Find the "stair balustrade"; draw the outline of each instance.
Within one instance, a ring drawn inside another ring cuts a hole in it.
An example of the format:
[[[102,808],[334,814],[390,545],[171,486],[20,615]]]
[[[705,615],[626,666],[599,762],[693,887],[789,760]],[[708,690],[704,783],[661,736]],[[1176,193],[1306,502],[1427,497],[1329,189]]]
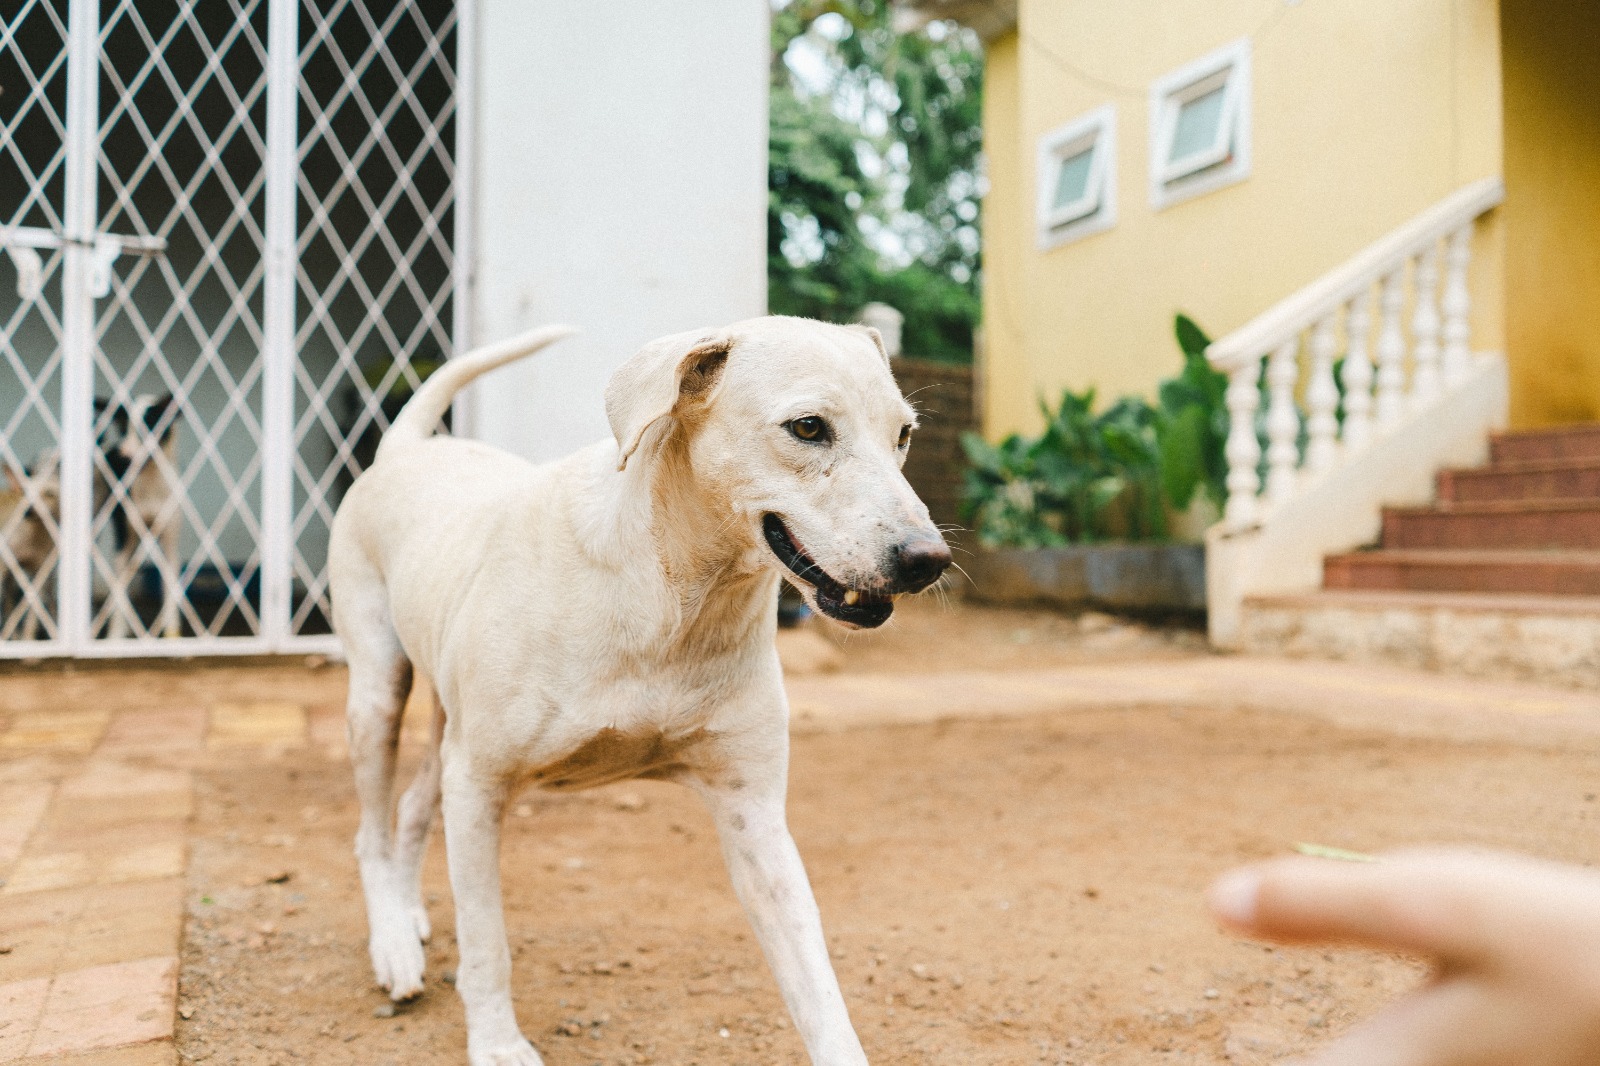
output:
[[[1423,409],[1447,388],[1459,384],[1470,369],[1470,293],[1471,233],[1476,220],[1503,200],[1503,183],[1488,178],[1464,188],[1238,330],[1214,342],[1206,352],[1212,365],[1229,376],[1229,490],[1224,523],[1233,530],[1249,527],[1292,495],[1298,478],[1333,466],[1342,450],[1366,445],[1376,430],[1395,424],[1406,411]],[[1268,473],[1263,499],[1256,467],[1260,460],[1255,419],[1263,360],[1270,396],[1265,426]],[[1378,289],[1380,313],[1375,368],[1368,357],[1373,289]],[[1440,243],[1448,244],[1442,299],[1439,282]],[[1344,362],[1337,386],[1332,369],[1343,339]],[[1409,296],[1412,309],[1408,344],[1404,312]],[[1308,374],[1302,375],[1301,347],[1307,351]],[[1345,410],[1342,428],[1337,414],[1341,401]]]
[[[1464,187],[1207,348],[1210,364],[1228,376],[1227,499],[1222,521],[1208,537],[1216,577],[1209,581],[1213,641],[1230,645],[1244,595],[1317,583],[1324,552],[1354,548],[1363,529],[1375,533],[1383,492],[1416,482],[1416,469],[1462,458],[1462,440],[1483,439],[1491,422],[1504,419],[1504,361],[1500,354],[1472,352],[1470,283],[1473,233],[1481,218],[1504,200],[1504,182],[1494,177]],[[1330,492],[1358,513],[1350,520],[1327,521],[1338,500],[1306,500]],[[1372,462],[1370,455],[1400,449],[1410,451],[1396,463]],[[1452,424],[1419,431],[1418,424],[1442,420]],[[1392,485],[1383,484],[1388,466],[1398,471]],[[1369,483],[1352,482],[1353,463]]]

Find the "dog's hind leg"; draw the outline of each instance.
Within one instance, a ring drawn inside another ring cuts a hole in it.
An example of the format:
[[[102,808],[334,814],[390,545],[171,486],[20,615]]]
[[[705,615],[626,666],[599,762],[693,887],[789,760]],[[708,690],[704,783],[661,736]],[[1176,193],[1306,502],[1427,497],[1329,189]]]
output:
[[[347,724],[350,751],[361,812],[355,847],[367,907],[370,952],[376,978],[397,1002],[421,994],[425,959],[413,909],[414,892],[409,892],[396,857],[393,824],[393,791],[402,712],[412,680],[412,669],[392,628],[385,591],[377,581],[354,588],[342,585],[336,590],[336,621],[350,667]]]
[[[394,859],[396,874],[411,900],[411,908],[419,939],[426,942],[431,934],[431,927],[421,892],[421,867],[425,854],[428,834],[440,801],[440,776],[441,762],[439,748],[442,739],[444,716],[437,694],[429,683],[426,692],[431,701],[432,735],[428,748],[411,784],[400,800]]]

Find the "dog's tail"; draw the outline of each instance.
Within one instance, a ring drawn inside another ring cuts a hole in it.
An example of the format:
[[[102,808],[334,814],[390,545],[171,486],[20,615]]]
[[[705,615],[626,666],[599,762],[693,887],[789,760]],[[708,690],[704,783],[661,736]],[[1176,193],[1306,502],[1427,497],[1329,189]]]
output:
[[[399,444],[426,439],[430,436],[459,391],[479,376],[507,363],[529,356],[549,345],[578,332],[573,326],[555,325],[529,331],[496,343],[478,348],[446,362],[424,381],[382,437],[377,452],[379,458]]]

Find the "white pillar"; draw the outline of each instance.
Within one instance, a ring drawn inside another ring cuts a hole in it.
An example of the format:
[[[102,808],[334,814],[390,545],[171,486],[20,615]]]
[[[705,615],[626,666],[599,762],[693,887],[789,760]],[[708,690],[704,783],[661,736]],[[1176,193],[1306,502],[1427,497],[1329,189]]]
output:
[[[1346,323],[1347,350],[1342,373],[1345,414],[1343,426],[1343,440],[1347,449],[1358,449],[1370,437],[1373,401],[1372,392],[1374,369],[1368,349],[1368,333],[1370,326],[1369,293],[1364,291],[1349,302]]]
[[[1254,525],[1259,519],[1257,493],[1260,483],[1257,468],[1261,455],[1255,428],[1255,413],[1259,405],[1258,384],[1261,368],[1261,359],[1254,359],[1229,372],[1229,384],[1224,395],[1229,414],[1230,428],[1225,447],[1228,470],[1226,481],[1228,492],[1224,518],[1227,527],[1232,530],[1242,530]]]
[[[1404,369],[1405,341],[1401,320],[1404,303],[1404,269],[1397,269],[1383,279],[1381,301],[1381,324],[1377,347],[1378,360],[1376,402],[1376,413],[1379,426],[1388,427],[1399,419],[1404,410],[1405,373]]]
[[[1415,407],[1431,403],[1440,393],[1440,321],[1438,305],[1438,246],[1431,246],[1417,257],[1414,276],[1414,309],[1412,322],[1413,342],[1413,380],[1410,400]]]
[[[1270,505],[1279,506],[1293,495],[1299,461],[1298,442],[1300,423],[1293,395],[1297,375],[1298,335],[1276,349],[1271,355],[1267,370],[1269,402],[1266,424],[1268,442],[1266,495]]]
[[[860,309],[857,315],[858,322],[876,329],[882,338],[886,353],[892,358],[902,355],[902,334],[904,315],[894,307],[880,302],[869,302]]]
[[[1338,429],[1337,410],[1339,395],[1331,367],[1337,348],[1335,315],[1330,313],[1312,327],[1309,345],[1311,359],[1310,372],[1306,390],[1307,422],[1307,446],[1305,464],[1308,471],[1313,473],[1326,469],[1334,463],[1338,450],[1337,433]]]
[[[543,323],[570,322],[584,334],[479,382],[470,401],[476,436],[532,459],[550,459],[609,435],[601,396],[611,371],[646,341],[667,333],[739,320],[765,313],[769,17],[765,0],[706,0],[693,4],[664,4],[643,0],[601,0],[579,4],[547,0],[477,0],[471,336],[479,345]]]
[[[1468,284],[1468,272],[1470,263],[1472,226],[1468,224],[1455,231],[1448,240],[1446,259],[1447,270],[1442,309],[1444,314],[1442,372],[1445,383],[1450,386],[1459,383],[1470,370],[1470,294]]]

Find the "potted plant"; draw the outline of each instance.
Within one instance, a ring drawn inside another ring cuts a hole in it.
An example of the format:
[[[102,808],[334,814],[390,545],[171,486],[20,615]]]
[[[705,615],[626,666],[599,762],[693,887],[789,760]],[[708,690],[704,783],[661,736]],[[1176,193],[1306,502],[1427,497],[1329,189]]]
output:
[[[995,446],[970,433],[962,441],[968,461],[963,512],[976,529],[981,550],[970,568],[976,597],[1006,601],[1044,601],[1070,606],[1100,606],[1114,609],[1193,612],[1204,609],[1204,552],[1199,536],[1218,513],[1225,494],[1226,379],[1205,362],[1206,335],[1187,317],[1179,314],[1175,330],[1185,359],[1179,375],[1161,383],[1156,406],[1138,397],[1123,397],[1096,414],[1094,390],[1066,391],[1054,409],[1042,404],[1046,428],[1037,438],[1013,434]]]

